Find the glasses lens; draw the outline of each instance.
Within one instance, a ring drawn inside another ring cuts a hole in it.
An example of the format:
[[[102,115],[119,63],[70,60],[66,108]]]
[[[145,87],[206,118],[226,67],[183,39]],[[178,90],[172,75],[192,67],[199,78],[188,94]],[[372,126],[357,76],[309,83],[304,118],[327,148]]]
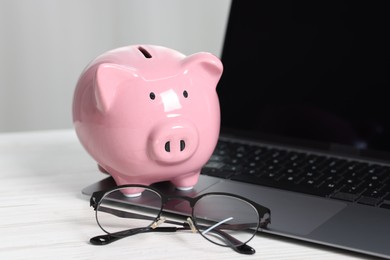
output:
[[[259,222],[259,216],[257,210],[249,203],[236,197],[221,195],[214,195],[210,194],[203,197],[198,201],[194,207],[193,215],[195,223],[200,233],[207,239],[216,244],[224,246],[239,246],[246,243],[253,238],[258,228]]]
[[[105,233],[113,233],[134,228],[146,227],[152,224],[158,215],[162,207],[162,200],[159,194],[152,190],[142,188],[142,193],[138,196],[130,196],[125,194],[134,194],[134,190],[140,191],[140,189],[130,188],[123,188],[114,190],[105,194],[96,210],[96,218],[99,225]]]

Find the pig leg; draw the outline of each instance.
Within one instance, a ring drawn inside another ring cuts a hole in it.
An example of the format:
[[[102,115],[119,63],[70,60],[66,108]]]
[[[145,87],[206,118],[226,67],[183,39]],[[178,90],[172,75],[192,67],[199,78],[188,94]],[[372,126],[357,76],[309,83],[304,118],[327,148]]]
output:
[[[125,189],[123,194],[127,197],[139,197],[142,193],[144,190],[145,189],[133,188]],[[117,186],[124,185],[131,183],[133,183],[127,179],[123,178],[116,174],[117,175],[112,175]],[[109,172],[100,165],[98,163],[98,167],[101,172],[106,174],[110,174]],[[148,184],[143,184],[146,185],[150,185]]]
[[[98,168],[100,172],[107,174],[109,174],[109,172],[102,167],[102,166],[98,164]]]
[[[200,170],[198,171],[187,174],[179,176],[171,180],[171,181],[176,188],[180,190],[189,190],[191,189],[197,184],[200,172]]]
[[[144,185],[148,186],[150,184],[141,183],[134,180],[131,180],[127,178],[124,178],[120,176],[117,174],[113,175],[112,176],[117,186],[119,186],[129,184],[133,184],[135,183]],[[121,190],[123,194],[124,195],[129,198],[133,198],[141,196],[144,189],[142,188],[136,188],[132,187],[134,188],[128,188]]]

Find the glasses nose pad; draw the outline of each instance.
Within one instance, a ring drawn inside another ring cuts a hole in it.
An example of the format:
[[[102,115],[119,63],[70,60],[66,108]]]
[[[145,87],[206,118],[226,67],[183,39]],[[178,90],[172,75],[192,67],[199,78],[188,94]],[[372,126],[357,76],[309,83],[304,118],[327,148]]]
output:
[[[197,232],[197,230],[191,218],[189,216],[187,219],[187,223],[188,223],[190,227],[192,232],[195,233]]]
[[[166,218],[164,217],[160,217],[162,218],[159,218],[155,221],[152,223],[151,228],[154,229],[158,227],[159,225],[163,224],[166,220]]]

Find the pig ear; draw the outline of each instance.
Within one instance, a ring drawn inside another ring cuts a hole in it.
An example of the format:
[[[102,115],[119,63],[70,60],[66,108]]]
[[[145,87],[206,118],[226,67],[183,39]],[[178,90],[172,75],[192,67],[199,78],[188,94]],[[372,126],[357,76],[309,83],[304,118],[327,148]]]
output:
[[[201,52],[189,56],[184,59],[185,68],[195,73],[200,77],[205,78],[211,82],[211,86],[215,88],[222,74],[223,70],[223,66],[221,61],[215,56],[210,53]]]
[[[97,104],[97,108],[104,113],[110,110],[111,105],[115,101],[120,85],[126,81],[133,80],[139,77],[134,70],[115,64],[103,63],[98,66],[95,78],[94,88],[95,92],[95,96]]]

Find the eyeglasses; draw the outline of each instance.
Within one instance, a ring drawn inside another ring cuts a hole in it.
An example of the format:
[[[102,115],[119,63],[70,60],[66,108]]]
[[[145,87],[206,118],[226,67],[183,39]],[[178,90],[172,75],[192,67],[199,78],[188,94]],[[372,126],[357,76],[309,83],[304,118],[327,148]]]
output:
[[[222,246],[229,247],[242,254],[254,254],[255,250],[247,244],[255,235],[259,229],[266,228],[270,220],[270,213],[269,209],[243,197],[232,194],[216,192],[203,194],[193,198],[185,196],[166,196],[156,189],[152,187],[141,185],[123,185],[107,191],[100,191],[93,193],[90,202],[95,211],[97,223],[106,234],[91,238],[90,242],[95,245],[105,245],[126,237],[147,232],[174,232],[178,230],[191,230],[199,233],[212,243]],[[191,209],[185,222],[166,219],[163,214],[169,214],[164,211],[164,206],[174,200],[184,200],[175,207],[189,208],[184,203],[189,203]],[[163,223],[177,226],[159,226]]]

